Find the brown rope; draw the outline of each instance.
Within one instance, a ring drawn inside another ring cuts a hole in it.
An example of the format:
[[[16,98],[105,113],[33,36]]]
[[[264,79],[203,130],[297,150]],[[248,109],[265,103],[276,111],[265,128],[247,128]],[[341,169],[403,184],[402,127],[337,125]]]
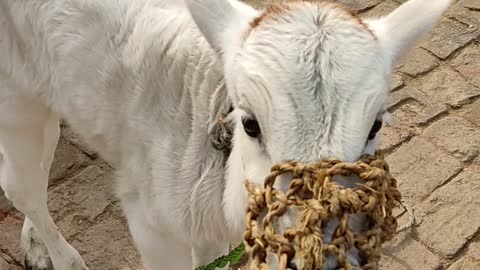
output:
[[[365,156],[355,163],[348,163],[335,160],[330,160],[309,164],[290,162],[279,164],[273,167],[270,175],[266,177],[263,189],[247,181],[246,186],[248,193],[248,204],[246,228],[243,239],[247,253],[252,257],[250,269],[267,269],[267,253],[278,255],[280,269],[286,269],[294,256],[296,262],[301,262],[301,266],[297,265],[298,269],[310,270],[321,269],[328,255],[336,256],[339,269],[378,269],[381,244],[391,239],[396,232],[397,222],[391,211],[402,198],[396,186],[396,180],[390,175],[388,164],[384,161],[382,153],[375,156]],[[275,230],[278,218],[286,213],[288,209],[296,209],[298,213],[295,226],[287,229],[280,233]],[[365,213],[371,222],[369,228],[359,233],[348,227],[350,214]],[[331,180],[334,175],[350,175],[357,174],[362,182],[356,188],[345,188]],[[346,253],[351,247],[356,247],[366,262],[360,268],[350,265],[346,257]],[[286,193],[274,188],[276,177],[290,172],[294,177]],[[339,223],[330,242],[324,242],[323,226],[334,218],[338,218]]]

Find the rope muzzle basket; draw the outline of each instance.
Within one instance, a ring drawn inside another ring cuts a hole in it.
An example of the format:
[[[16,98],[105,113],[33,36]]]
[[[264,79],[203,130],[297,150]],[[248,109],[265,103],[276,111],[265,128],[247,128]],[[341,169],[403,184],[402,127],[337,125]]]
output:
[[[397,227],[397,222],[391,211],[402,199],[396,185],[396,180],[389,174],[389,167],[380,152],[374,156],[366,155],[352,163],[342,162],[334,159],[306,164],[295,162],[288,162],[275,165],[266,179],[263,188],[248,181],[245,185],[248,192],[248,202],[246,218],[246,228],[243,239],[246,251],[251,259],[249,269],[268,270],[267,255],[278,257],[278,270],[290,269],[294,258],[297,269],[308,270],[322,269],[328,257],[335,256],[337,263],[336,269],[378,269],[382,244],[394,237]],[[360,180],[353,188],[344,187],[332,180],[335,175],[346,176],[356,174]],[[280,233],[279,228],[279,219],[293,210],[296,218],[294,226],[286,228]],[[273,187],[278,177],[285,174],[294,177],[285,193]],[[367,221],[361,231],[354,231],[349,225],[352,215],[364,215]],[[347,259],[347,252],[352,248],[358,251],[363,260],[361,266],[353,266]],[[334,230],[330,241],[326,241],[324,229],[326,224],[333,220],[338,220],[338,225]]]

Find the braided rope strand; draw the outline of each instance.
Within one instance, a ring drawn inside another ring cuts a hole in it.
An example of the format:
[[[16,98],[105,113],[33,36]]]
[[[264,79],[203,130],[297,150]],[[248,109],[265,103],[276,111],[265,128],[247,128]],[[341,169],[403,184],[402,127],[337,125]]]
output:
[[[267,254],[278,255],[279,269],[285,270],[295,256],[298,269],[313,270],[322,269],[327,256],[334,255],[337,259],[338,269],[377,269],[380,258],[380,248],[383,243],[393,238],[397,228],[397,222],[391,211],[401,200],[401,196],[396,186],[396,180],[390,175],[388,164],[384,161],[382,153],[375,156],[365,156],[355,163],[348,163],[335,160],[327,160],[316,163],[304,164],[297,162],[285,162],[272,167],[271,174],[265,178],[264,188],[257,186],[247,181],[245,185],[248,192],[248,202],[246,220],[246,228],[243,239],[247,253],[252,257],[250,269],[268,269]],[[277,233],[275,229],[279,218],[286,213],[288,209],[295,209],[298,213],[295,227],[286,229],[283,233]],[[359,213],[365,214],[371,222],[369,228],[361,232],[353,232],[349,226],[350,216]],[[334,175],[350,175],[355,173],[362,181],[356,188],[346,188],[332,181]],[[365,263],[360,268],[350,265],[346,258],[346,252],[355,247],[365,259]],[[288,190],[284,193],[274,188],[277,177],[287,173],[294,175]],[[323,226],[334,218],[338,218],[339,224],[335,230],[331,242],[324,242]]]

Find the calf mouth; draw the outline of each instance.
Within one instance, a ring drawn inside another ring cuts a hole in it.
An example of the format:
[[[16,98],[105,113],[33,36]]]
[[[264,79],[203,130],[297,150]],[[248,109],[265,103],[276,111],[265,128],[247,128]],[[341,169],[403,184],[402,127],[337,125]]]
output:
[[[267,255],[277,256],[279,265],[278,269],[335,269],[339,267],[358,269],[378,269],[381,246],[384,242],[392,239],[396,232],[397,222],[391,211],[401,200],[401,195],[396,186],[396,180],[389,174],[389,166],[383,158],[383,154],[379,152],[374,155],[364,155],[357,161],[352,163],[331,159],[307,164],[293,161],[278,164],[272,167],[271,174],[266,177],[263,188],[246,181],[246,186],[249,196],[247,210],[247,224],[244,236],[244,243],[252,261],[251,269],[265,269]],[[277,177],[287,173],[294,177],[285,193],[273,187]],[[361,181],[352,187],[347,187],[337,183],[333,179],[335,175],[346,176],[356,175]],[[354,226],[353,216],[364,215],[362,226]],[[295,220],[287,226],[281,224],[284,217]],[[327,268],[322,267],[327,264]]]

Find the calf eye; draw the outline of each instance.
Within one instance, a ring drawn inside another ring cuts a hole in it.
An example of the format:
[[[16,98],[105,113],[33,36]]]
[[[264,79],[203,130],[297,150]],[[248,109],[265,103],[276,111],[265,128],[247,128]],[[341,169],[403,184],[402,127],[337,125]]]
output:
[[[382,125],[382,121],[377,119],[374,123],[370,132],[368,136],[368,140],[370,140],[374,139],[379,130],[381,129]]]
[[[242,123],[245,131],[247,135],[253,138],[255,138],[259,136],[261,132],[260,129],[258,122],[255,119],[251,118],[245,117],[243,118],[242,119]]]

